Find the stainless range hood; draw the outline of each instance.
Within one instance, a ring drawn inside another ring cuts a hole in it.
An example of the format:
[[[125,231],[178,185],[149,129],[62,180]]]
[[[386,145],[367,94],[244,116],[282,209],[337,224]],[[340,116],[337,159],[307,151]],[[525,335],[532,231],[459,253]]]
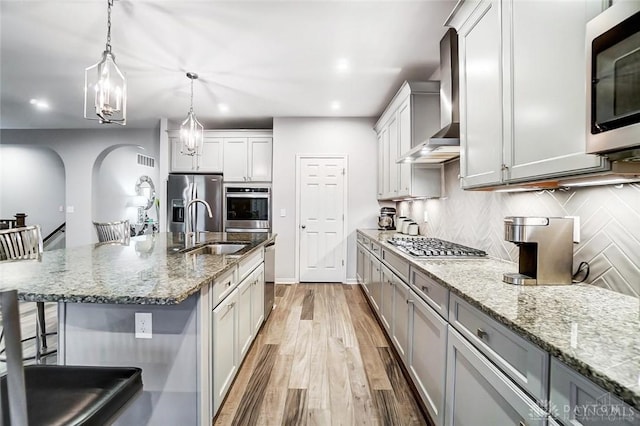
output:
[[[441,130],[400,157],[397,162],[435,163],[442,162],[458,157],[460,150],[459,99],[459,87],[458,82],[459,78],[458,63],[458,38],[455,29],[449,28],[440,42],[440,96],[441,118],[444,126]]]

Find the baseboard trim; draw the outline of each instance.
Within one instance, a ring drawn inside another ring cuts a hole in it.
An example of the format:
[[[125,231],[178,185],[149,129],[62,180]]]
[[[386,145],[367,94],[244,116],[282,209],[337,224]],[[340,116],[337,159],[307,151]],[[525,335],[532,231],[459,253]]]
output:
[[[299,282],[294,278],[276,278],[275,280],[276,284],[295,284]]]
[[[357,285],[358,283],[357,279],[353,278],[350,278],[346,280],[346,284],[353,285]]]

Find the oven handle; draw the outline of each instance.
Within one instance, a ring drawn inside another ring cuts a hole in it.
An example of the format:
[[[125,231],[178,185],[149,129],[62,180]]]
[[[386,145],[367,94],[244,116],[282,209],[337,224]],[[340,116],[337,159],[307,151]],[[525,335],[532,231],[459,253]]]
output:
[[[254,199],[261,198],[268,199],[270,198],[269,194],[261,194],[241,193],[227,193],[226,196],[228,198],[249,198]]]

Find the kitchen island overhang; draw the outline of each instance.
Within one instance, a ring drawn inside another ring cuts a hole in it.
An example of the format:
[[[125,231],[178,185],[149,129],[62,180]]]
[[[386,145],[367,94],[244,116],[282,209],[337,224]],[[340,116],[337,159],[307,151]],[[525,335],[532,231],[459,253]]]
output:
[[[215,303],[212,293],[220,278],[239,268],[245,259],[254,258],[261,261],[262,257],[256,257],[276,236],[272,234],[228,233],[206,233],[201,235],[200,244],[240,242],[248,245],[237,255],[200,254],[194,255],[181,252],[192,243],[186,244],[184,234],[161,233],[132,238],[128,245],[98,244],[44,252],[42,262],[24,262],[0,266],[1,286],[18,288],[20,300],[57,302],[59,323],[58,363],[66,365],[104,365],[135,366],[143,369],[144,392],[119,419],[119,424],[211,424],[213,413],[211,385],[212,378],[211,313]],[[135,337],[135,313],[151,313],[151,339]]]

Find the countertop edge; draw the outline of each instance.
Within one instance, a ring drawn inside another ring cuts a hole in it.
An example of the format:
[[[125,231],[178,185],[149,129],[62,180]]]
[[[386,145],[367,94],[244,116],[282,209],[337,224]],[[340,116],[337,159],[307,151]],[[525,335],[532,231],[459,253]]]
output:
[[[77,295],[69,296],[65,295],[22,292],[18,292],[18,300],[25,302],[69,303],[117,304],[144,305],[177,305],[183,302],[190,297],[200,291],[202,287],[211,283],[217,278],[238,265],[241,261],[261,247],[264,247],[276,240],[277,234],[272,234],[270,238],[260,242],[237,258],[235,258],[222,268],[189,289],[175,297],[157,298],[159,297],[112,297],[88,295]]]

